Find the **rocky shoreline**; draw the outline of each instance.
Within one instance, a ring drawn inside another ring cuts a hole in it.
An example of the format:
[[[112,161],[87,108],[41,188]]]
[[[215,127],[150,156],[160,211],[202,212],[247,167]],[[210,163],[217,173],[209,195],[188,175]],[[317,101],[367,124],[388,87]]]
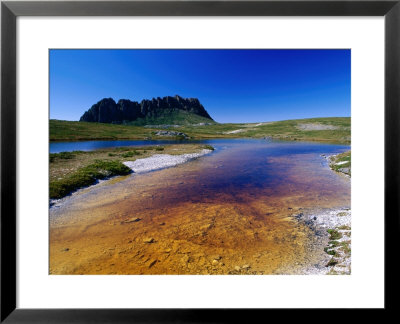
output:
[[[146,158],[138,159],[134,161],[126,161],[122,163],[130,168],[133,172],[133,174],[138,173],[144,173],[176,166],[190,161],[212,152],[212,149],[204,149],[199,152],[195,153],[183,154],[178,155],[162,154],[156,154]],[[87,190],[88,187],[83,187],[73,192],[69,195],[65,197],[58,199],[50,199],[49,204],[49,208],[60,206],[69,196],[74,196],[80,192]],[[104,179],[95,181],[97,182],[90,186],[91,187],[101,184],[111,179],[110,177]]]
[[[153,217],[148,217],[142,212],[139,216],[131,212],[132,204],[129,200],[121,204],[127,197],[126,192],[121,192],[122,199],[118,201],[118,209],[111,221],[107,218],[105,225],[106,233],[115,226],[115,235],[119,238],[122,227],[132,227],[126,234],[132,236],[131,230],[136,230],[135,239],[121,245],[120,251],[131,258],[132,245],[138,251],[136,263],[138,268],[145,273],[153,271],[155,265],[164,267],[160,271],[169,271],[176,268],[179,274],[191,270],[198,274],[262,274],[267,273],[285,275],[335,275],[340,274],[349,275],[351,271],[351,210],[347,201],[341,207],[331,208],[298,208],[302,203],[294,204],[276,217],[283,217],[274,224],[285,230],[273,232],[269,229],[261,248],[265,249],[265,243],[280,247],[285,244],[281,254],[269,248],[265,251],[255,251],[246,258],[231,258],[227,250],[213,248],[208,256],[201,250],[192,250],[193,246],[179,246],[176,242],[177,238],[186,239],[191,234],[193,241],[200,245],[211,239],[217,247],[223,238],[225,242],[230,240],[235,228],[241,236],[245,225],[247,238],[256,243],[262,239],[260,227],[266,226],[263,220],[247,222],[243,215],[251,214],[251,210],[232,209],[228,204],[225,223],[215,225],[215,211],[207,206],[196,212],[192,211],[186,224],[181,224],[181,216],[187,213],[185,205],[165,216],[166,211]],[[120,160],[128,167],[138,174],[171,167],[184,163],[209,153],[213,151],[203,146],[202,150],[181,152],[186,154],[175,154],[175,148],[167,152],[171,154],[157,154],[132,161]],[[141,195],[136,193],[128,198],[140,202],[148,202],[149,193],[145,189]],[[133,176],[128,176],[122,181],[134,181]],[[72,194],[78,201],[81,195],[77,192]],[[59,200],[54,207],[59,207],[63,200]],[[99,215],[108,214],[99,208]],[[121,206],[126,206],[126,212],[121,211]],[[148,175],[161,176],[163,172]],[[194,265],[206,267],[199,270]],[[71,246],[61,247],[64,251]],[[58,214],[55,208],[53,217]],[[270,263],[279,268],[273,269]],[[243,244],[249,244],[246,238]],[[172,237],[173,241],[164,240]],[[177,223],[172,222],[175,216]],[[324,169],[329,167],[324,163]],[[136,177],[139,180],[146,177]],[[236,227],[231,227],[238,222]],[[114,213],[111,205],[110,210]]]
[[[332,170],[345,176],[350,178],[351,176],[351,151],[350,151],[339,154],[331,155],[324,155],[326,154],[320,155],[326,159],[331,169]]]
[[[134,173],[141,173],[153,171],[175,166],[189,161],[210,153],[213,151],[208,149],[204,149],[197,153],[186,154],[178,155],[160,154],[156,154],[152,156],[147,158],[139,159],[132,161],[123,162],[123,164],[130,168]]]
[[[297,221],[309,227],[314,234],[313,242],[319,250],[323,249],[324,253],[321,256],[321,260],[316,264],[310,264],[299,271],[295,274],[310,274],[347,275],[351,274],[351,210],[349,206],[330,209],[315,208],[311,209],[301,209],[301,212],[292,215]],[[320,155],[326,159],[331,170],[349,178],[351,177],[351,168],[350,151],[344,153],[333,155]],[[315,252],[315,248],[310,247],[311,254]]]
[[[292,215],[296,220],[309,227],[315,235],[313,245],[316,245],[319,250],[323,250],[322,259],[316,264],[311,264],[296,272],[296,274],[335,274],[333,275],[342,274],[346,275],[351,274],[351,209],[347,207],[331,209],[315,209],[303,210],[299,213]]]
[[[297,221],[306,226],[311,230],[313,234],[310,238],[311,242],[309,248],[308,247],[310,256],[320,255],[317,263],[313,263],[310,258],[307,265],[297,270],[289,269],[283,272],[288,274],[335,275],[351,275],[351,208],[346,206],[335,208],[312,208],[308,209],[298,208],[300,210],[290,216]],[[327,160],[329,168],[333,171],[348,178],[351,178],[351,162],[350,151],[344,153],[332,155],[328,155],[322,154],[321,156]]]

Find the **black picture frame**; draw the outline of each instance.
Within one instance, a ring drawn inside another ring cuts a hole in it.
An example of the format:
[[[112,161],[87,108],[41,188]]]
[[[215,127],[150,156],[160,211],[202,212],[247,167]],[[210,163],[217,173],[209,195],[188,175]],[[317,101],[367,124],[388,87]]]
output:
[[[400,221],[399,168],[400,145],[399,140],[400,112],[400,0],[364,1],[351,0],[347,1],[318,0],[310,1],[263,0],[259,1],[168,1],[1,1],[1,8],[1,318],[1,322],[10,323],[137,323],[162,322],[167,323],[234,322],[245,316],[251,321],[259,316],[264,316],[265,309],[252,310],[232,309],[197,310],[193,309],[22,309],[16,308],[16,180],[16,56],[16,19],[20,16],[384,16],[385,22],[385,193],[385,310],[395,310],[397,305],[395,295],[399,280],[394,264],[398,256],[396,240],[399,236]]]

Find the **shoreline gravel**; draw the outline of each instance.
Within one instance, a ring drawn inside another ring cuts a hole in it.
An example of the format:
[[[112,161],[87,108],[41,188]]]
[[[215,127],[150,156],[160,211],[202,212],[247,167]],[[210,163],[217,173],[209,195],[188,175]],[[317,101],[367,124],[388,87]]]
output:
[[[138,159],[134,161],[128,161],[122,163],[133,170],[133,175],[143,173],[159,170],[179,165],[185,163],[203,156],[212,152],[213,151],[208,149],[204,149],[198,153],[184,154],[179,155],[161,154],[156,154],[147,158]],[[64,197],[60,199],[50,199],[49,204],[49,208],[58,207],[69,198],[91,187],[97,186],[111,179],[118,177],[116,176],[96,181],[93,185],[81,188]]]
[[[292,215],[300,222],[306,225],[315,233],[318,249],[323,249],[322,259],[316,264],[308,265],[295,274],[309,274],[313,275],[326,274],[351,274],[351,209],[347,207],[331,209],[315,209],[303,210],[300,213]]]
[[[158,170],[175,166],[185,163],[189,161],[205,155],[211,153],[213,150],[204,149],[200,152],[196,153],[176,155],[164,154],[156,154],[150,157],[146,158],[138,159],[134,161],[128,161],[122,163],[130,168],[134,173],[143,173]]]
[[[317,243],[317,249],[323,249],[323,253],[320,261],[316,264],[309,265],[303,268],[296,274],[327,275],[351,275],[351,210],[350,206],[346,206],[329,209],[315,208],[302,210],[302,212],[292,215],[296,219],[310,228],[315,234],[315,240]],[[339,154],[327,155],[323,154],[322,156],[328,161],[328,165],[331,170],[350,179],[350,175],[343,172],[337,172],[332,167],[332,159]]]

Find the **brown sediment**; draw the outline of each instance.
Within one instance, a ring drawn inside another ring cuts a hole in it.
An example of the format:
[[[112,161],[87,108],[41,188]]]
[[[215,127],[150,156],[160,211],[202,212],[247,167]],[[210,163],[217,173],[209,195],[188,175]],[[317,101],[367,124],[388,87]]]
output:
[[[317,262],[323,252],[312,230],[289,216],[301,209],[315,206],[330,207],[349,204],[350,184],[325,168],[313,168],[321,162],[312,155],[298,156],[295,161],[288,157],[270,158],[263,167],[267,168],[273,165],[275,176],[270,179],[270,185],[258,187],[251,181],[224,181],[224,173],[241,171],[240,177],[254,176],[255,170],[248,169],[243,165],[242,154],[223,153],[173,168],[146,174],[129,176],[118,182],[108,183],[75,195],[59,207],[53,207],[50,212],[50,274],[274,274],[287,273]],[[231,154],[229,170],[225,170],[223,154]],[[281,181],[280,177],[285,177],[285,181]]]

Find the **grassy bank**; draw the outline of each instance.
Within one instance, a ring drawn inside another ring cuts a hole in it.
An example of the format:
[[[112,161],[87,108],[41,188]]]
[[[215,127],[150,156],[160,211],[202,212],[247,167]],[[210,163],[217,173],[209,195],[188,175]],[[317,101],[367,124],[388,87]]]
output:
[[[155,154],[164,153],[174,155],[196,152],[203,149],[214,149],[208,145],[199,145],[189,144],[187,145],[148,146],[144,147],[121,147],[84,152],[80,151],[55,153],[49,155],[50,168],[50,182],[49,186],[50,190],[50,198],[55,199],[61,198],[80,188],[86,187],[95,183],[99,180],[119,175],[126,175],[131,173],[131,169],[124,165],[122,162],[127,161],[133,161],[139,158],[145,158]]]
[[[186,133],[190,138],[197,139],[226,138],[258,138],[269,137],[277,139],[304,141],[315,141],[337,143],[350,144],[350,132],[351,121],[350,117],[333,117],[331,118],[319,118],[292,120],[263,123],[216,124],[208,125],[184,125],[177,127],[169,127],[168,130]],[[50,141],[93,140],[146,139],[161,139],[166,137],[155,136],[158,130],[165,130],[165,127],[158,127],[150,128],[142,126],[124,125],[78,122],[54,120],[50,120]]]
[[[343,173],[349,176],[351,176],[351,151],[350,151],[329,157],[329,164],[332,170],[333,170],[337,172]]]
[[[132,172],[131,170],[119,161],[109,161],[95,160],[94,162],[80,169],[66,177],[50,182],[50,198],[61,198],[67,195],[74,190],[94,184],[98,180],[118,175],[126,175]]]

